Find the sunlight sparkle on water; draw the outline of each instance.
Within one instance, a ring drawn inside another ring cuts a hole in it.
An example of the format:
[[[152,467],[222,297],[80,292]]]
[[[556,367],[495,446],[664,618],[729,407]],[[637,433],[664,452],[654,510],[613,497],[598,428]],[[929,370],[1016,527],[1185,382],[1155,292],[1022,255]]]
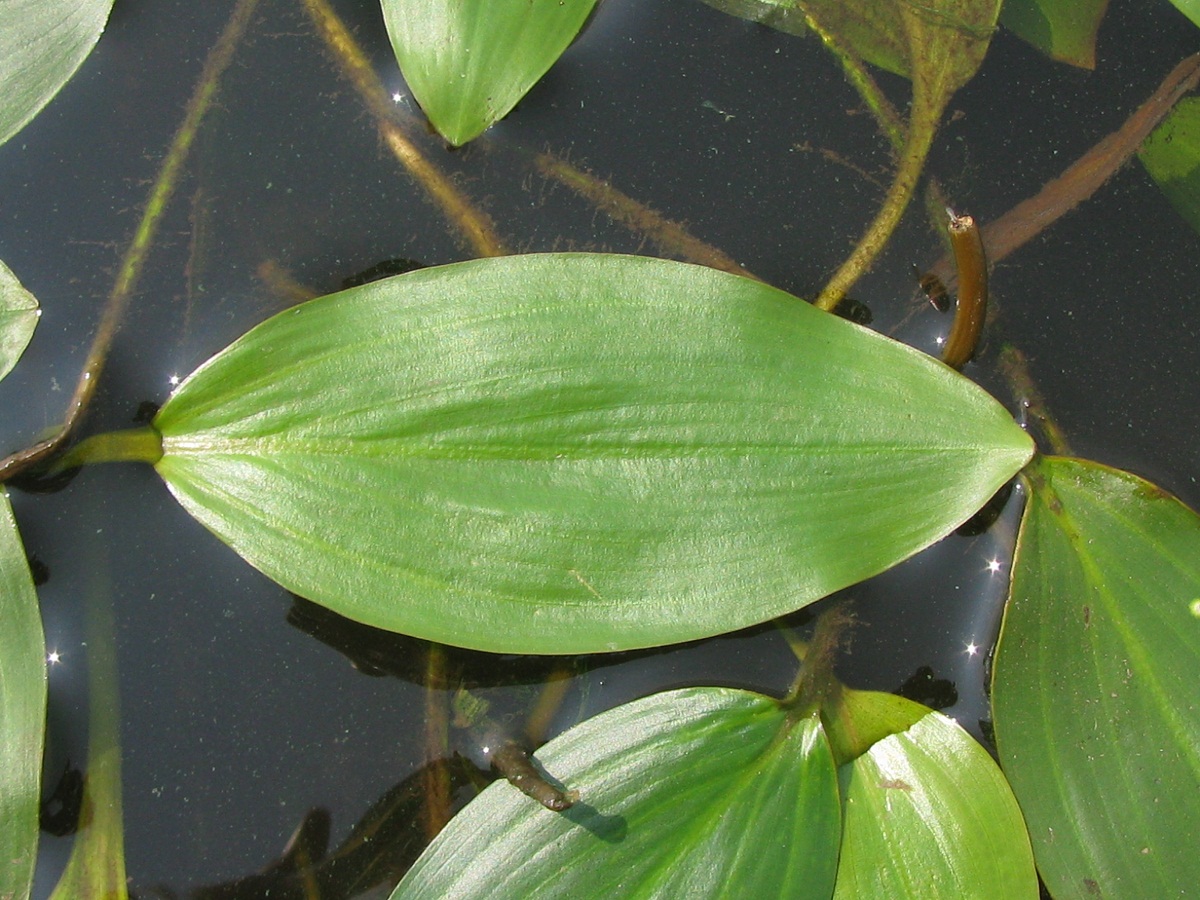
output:
[[[965,644],[965,653],[970,657],[974,657],[978,653],[980,648],[973,641]]]
[[[989,560],[986,565],[986,571],[990,574],[998,574],[1002,567],[1002,562],[998,559],[994,558]]]
[[[178,375],[173,374],[168,378],[168,382],[172,387],[176,386],[180,383],[181,379]]]
[[[61,654],[56,650],[52,650],[47,655],[47,662],[51,665],[59,664],[62,660]]]

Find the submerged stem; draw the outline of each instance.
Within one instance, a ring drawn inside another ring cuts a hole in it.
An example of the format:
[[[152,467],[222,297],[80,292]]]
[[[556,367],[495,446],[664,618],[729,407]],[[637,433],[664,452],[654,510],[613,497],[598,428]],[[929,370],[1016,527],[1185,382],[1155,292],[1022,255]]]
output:
[[[827,311],[832,311],[856,281],[867,272],[893,233],[914,192],[928,154],[944,104],[936,101],[924,86],[923,80],[919,79],[914,82],[913,106],[905,143],[891,186],[876,216],[850,255],[833,276],[815,301],[815,305]]]
[[[1181,98],[1200,84],[1200,54],[1193,54],[1176,65],[1150,97],[1134,111],[1120,128],[1106,136],[1070,165],[1057,177],[1048,182],[1033,196],[1022,201],[982,229],[982,239],[988,259],[993,265],[1051,226],[1060,218],[1092,195],[1138,151],[1144,141]],[[951,257],[946,254],[929,270],[949,287],[953,285],[954,272]]]
[[[473,204],[433,162],[426,157],[395,121],[398,113],[366,56],[342,21],[326,0],[303,0],[305,8],[342,72],[359,94],[374,119],[385,144],[460,233],[472,252],[484,257],[505,255],[506,250],[490,218]]]
[[[431,642],[427,646],[425,681],[425,766],[422,772],[423,803],[421,811],[421,819],[426,843],[431,842],[451,819],[451,791],[450,774],[444,762],[449,756],[449,739],[450,717],[444,694],[437,686],[447,681],[447,658],[445,646]]]
[[[571,189],[613,219],[636,233],[650,238],[661,250],[691,262],[739,275],[756,277],[726,253],[689,233],[683,226],[621,192],[610,183],[591,174],[548,152],[542,152],[534,156],[534,165],[540,173]]]
[[[137,229],[125,253],[63,423],[54,435],[0,461],[0,482],[6,481],[61,449],[80,422],[93,395],[114,338],[142,271],[163,215],[178,185],[182,169],[203,118],[211,105],[221,78],[231,62],[236,48],[247,27],[258,0],[239,0],[230,18],[206,60],[201,75],[154,183]]]
[[[1065,457],[1074,455],[1066,435],[1051,413],[1032,375],[1026,356],[1013,345],[1005,345],[1000,352],[1000,366],[1013,394],[1028,414],[1040,424],[1040,429],[1050,446],[1050,453]]]

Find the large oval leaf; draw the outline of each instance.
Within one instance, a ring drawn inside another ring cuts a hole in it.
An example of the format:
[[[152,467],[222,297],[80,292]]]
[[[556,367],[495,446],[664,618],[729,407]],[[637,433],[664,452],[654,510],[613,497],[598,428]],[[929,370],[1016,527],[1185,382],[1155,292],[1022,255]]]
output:
[[[567,48],[591,13],[596,0],[411,0],[381,0],[384,16],[396,57],[409,88],[436,129],[453,145],[465,144],[507,114]]]
[[[156,468],[185,508],[257,567],[293,591],[368,624],[456,645],[505,652],[591,652],[663,644],[729,631],[793,610],[896,564],[959,525],[1031,456],[1030,439],[988,395],[938,362],[755,281],[695,266],[637,257],[554,254],[474,261],[411,273],[310,302],[265,322],[200,368],[170,397],[156,419],[165,451]]]
[[[505,782],[495,782],[450,822],[393,893],[392,898],[500,898],[725,897],[828,897],[832,893],[841,831],[836,771],[818,716],[795,717],[770,697],[732,689],[692,688],[649,696],[586,721],[543,747],[535,756],[547,771],[580,792],[581,801],[565,813],[551,813]]]
[[[0,737],[0,861],[0,897],[28,897],[32,883],[37,846],[46,694],[45,648],[40,613],[28,565],[6,494],[0,488],[0,624]]]
[[[1054,896],[1153,897],[1186,896],[1200,884],[1200,860],[1195,847],[1196,799],[1200,767],[1200,517],[1158,488],[1129,474],[1073,459],[1044,459],[1029,473],[1032,494],[1018,540],[1011,592],[996,657],[992,695],[996,737],[1001,760],[1029,824],[1040,872]]]
[[[953,720],[929,710],[916,723],[873,744],[867,752],[839,769],[844,807],[844,824],[835,900],[906,897],[955,900],[965,897],[1013,900],[1038,897],[1037,877],[1025,825],[1013,794],[992,758]]]
[[[9,373],[30,341],[40,314],[36,298],[23,287],[16,277],[4,263],[0,261],[0,380]]]
[[[60,90],[90,52],[104,29],[113,0],[5,0],[0,6],[0,143],[4,142],[21,129]]]

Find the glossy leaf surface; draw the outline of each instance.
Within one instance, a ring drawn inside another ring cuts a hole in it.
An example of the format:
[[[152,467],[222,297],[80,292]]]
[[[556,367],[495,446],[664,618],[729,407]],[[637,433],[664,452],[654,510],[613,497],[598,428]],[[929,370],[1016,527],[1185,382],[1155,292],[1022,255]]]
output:
[[[1000,19],[1004,26],[1047,55],[1054,59],[1087,69],[1094,69],[1096,36],[1108,5],[1108,0],[1005,0]]]
[[[404,898],[661,897],[729,896],[733,885],[738,896],[829,897],[833,887],[841,829],[835,766],[817,716],[793,718],[776,701],[758,694],[730,689],[692,688],[649,696],[587,720],[546,745],[535,755],[548,772],[579,792],[582,799],[566,813],[549,812],[505,782],[495,782],[451,821],[392,894],[393,900]]]
[[[1132,475],[1075,459],[1043,458],[1027,474],[1032,493],[1019,536],[1010,597],[997,650],[992,693],[995,730],[1001,762],[1025,813],[1041,873],[1053,896],[1155,897],[1184,896],[1200,884],[1200,857],[1195,853],[1196,787],[1200,779],[1200,517],[1160,489]]]
[[[415,272],[313,301],[268,320],[201,367],[169,398],[155,421],[165,440],[158,470],[183,506],[248,560],[290,590],[368,624],[456,645],[503,652],[557,653],[602,651],[683,641],[764,621],[884,570],[938,539],[966,519],[1030,458],[1031,442],[1000,406],[974,384],[918,352],[827,314],[762,283],[700,267],[640,257],[552,254],[475,261]]]
[[[1181,99],[1175,108],[1152,133],[1139,151],[1139,159],[1171,203],[1180,214],[1196,231],[1200,232],[1200,98]]]
[[[844,803],[843,837],[835,900],[910,897],[955,899],[965,897],[1013,900],[1038,897],[1037,878],[1025,825],[1011,790],[993,759],[956,722],[931,710],[908,729],[882,739],[838,771]]]
[[[0,261],[0,380],[9,373],[30,341],[40,315],[36,298],[26,290],[4,263]]]
[[[0,861],[0,897],[28,897],[37,853],[42,755],[45,721],[46,687],[45,650],[41,618],[33,583],[7,495],[0,489],[0,624],[0,734]]]
[[[573,40],[591,13],[594,0],[417,0],[382,0],[384,16],[396,57],[409,88],[436,129],[453,145],[463,145],[505,116],[553,64]]]
[[[107,21],[113,0],[5,0],[0,5],[0,143],[5,142],[16,133],[48,103],[74,73],[95,45]]]

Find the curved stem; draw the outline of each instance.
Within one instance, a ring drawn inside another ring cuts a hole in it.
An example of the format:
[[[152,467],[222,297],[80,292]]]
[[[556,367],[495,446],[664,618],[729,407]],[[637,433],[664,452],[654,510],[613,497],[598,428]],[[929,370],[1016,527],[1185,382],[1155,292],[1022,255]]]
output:
[[[471,251],[485,257],[505,255],[507,251],[490,218],[473,204],[433,162],[428,159],[396,123],[397,111],[389,101],[382,83],[351,33],[326,0],[302,0],[305,8],[342,72],[354,87],[375,120],[382,139],[392,153],[456,228]]]
[[[236,48],[247,27],[258,0],[239,0],[218,40],[207,57],[198,82],[153,186],[135,234],[124,256],[63,423],[54,435],[0,461],[0,482],[6,481],[61,449],[80,422],[94,393],[114,338],[142,271],[163,215],[177,187],[182,169],[203,118],[211,105],[222,76],[232,60]]]
[[[832,311],[858,279],[867,272],[894,231],[914,192],[930,148],[944,104],[935,102],[923,85],[923,80],[919,79],[914,82],[913,106],[906,140],[894,178],[880,209],[853,251],[830,280],[815,301],[815,305],[827,311]]]
[[[1176,65],[1150,97],[1140,105],[1118,129],[1102,139],[1055,178],[1048,182],[1033,196],[1022,201],[982,229],[982,238],[988,259],[993,265],[1051,226],[1061,217],[1092,195],[1138,151],[1144,141],[1181,98],[1200,84],[1200,54],[1193,54]],[[949,256],[944,256],[929,270],[948,286],[953,286],[953,267]]]
[[[661,250],[691,262],[728,272],[758,279],[755,275],[723,251],[697,238],[678,223],[640,203],[617,189],[609,182],[601,179],[548,152],[541,152],[534,157],[533,164],[541,174],[569,188],[617,222],[655,242]]]

